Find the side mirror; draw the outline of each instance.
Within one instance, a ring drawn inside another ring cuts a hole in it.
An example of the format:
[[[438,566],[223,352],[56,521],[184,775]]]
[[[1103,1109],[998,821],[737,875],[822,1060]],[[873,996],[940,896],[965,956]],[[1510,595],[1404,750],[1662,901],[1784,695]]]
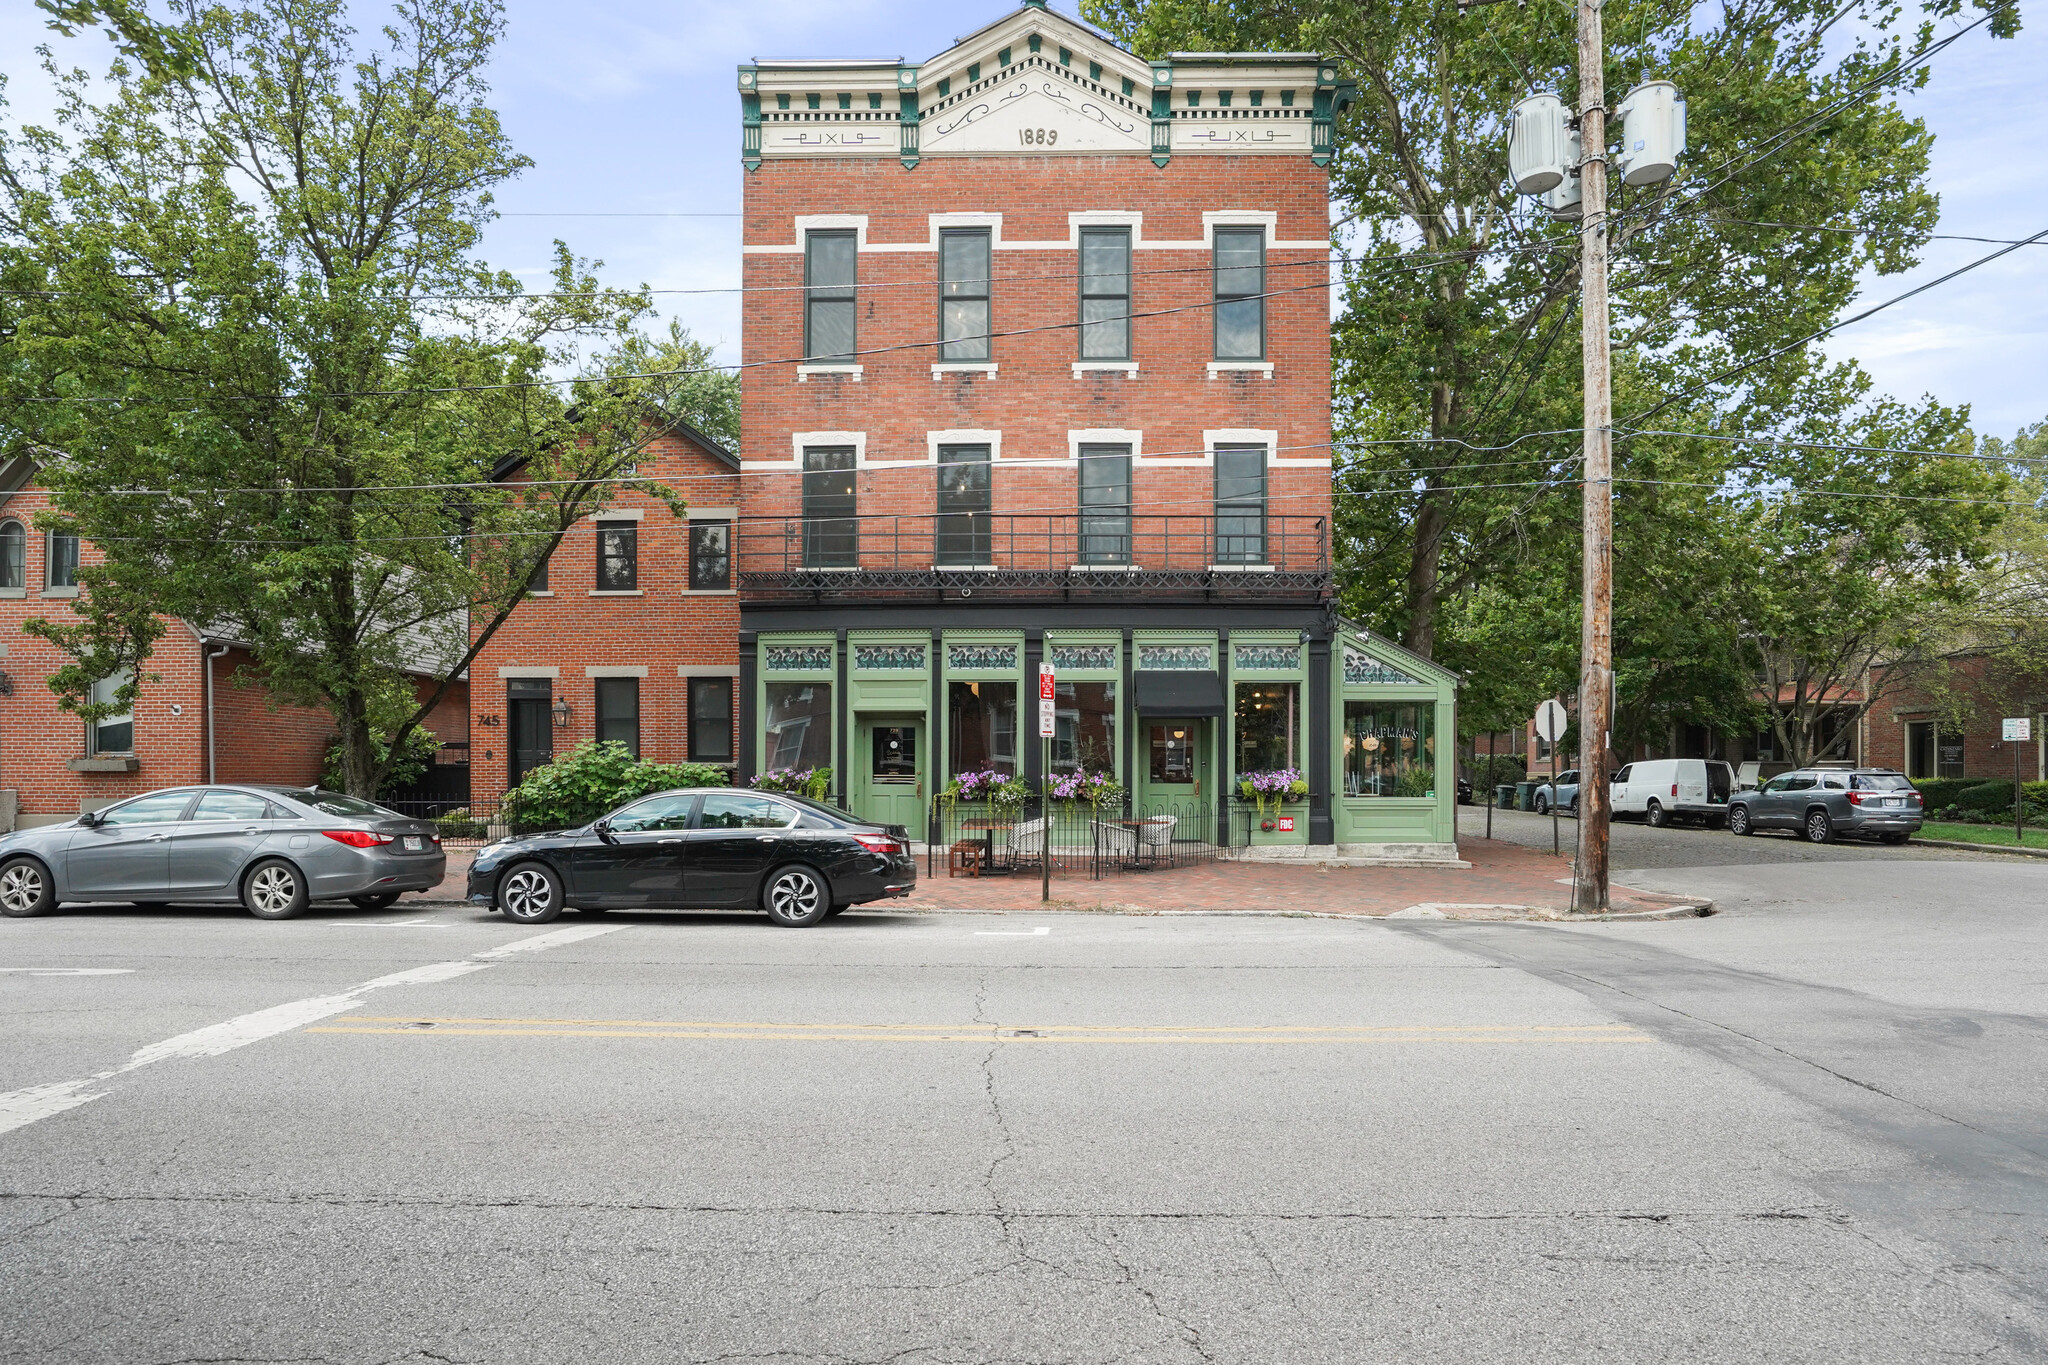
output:
[[[592,830],[602,842],[611,843],[616,842],[609,820],[601,818],[593,823]]]
[[[101,814],[95,812],[87,812],[80,815],[76,823],[80,826],[90,828],[99,826],[102,822]]]

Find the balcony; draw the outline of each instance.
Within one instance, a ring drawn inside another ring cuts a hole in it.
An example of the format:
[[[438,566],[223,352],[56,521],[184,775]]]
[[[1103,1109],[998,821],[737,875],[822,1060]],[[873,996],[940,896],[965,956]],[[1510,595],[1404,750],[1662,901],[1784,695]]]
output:
[[[758,600],[848,600],[1229,601],[1320,602],[1331,597],[1328,519],[1317,516],[1260,516],[1255,512],[1215,516],[1013,515],[969,512],[923,515],[742,520],[737,527],[736,562],[740,594]]]

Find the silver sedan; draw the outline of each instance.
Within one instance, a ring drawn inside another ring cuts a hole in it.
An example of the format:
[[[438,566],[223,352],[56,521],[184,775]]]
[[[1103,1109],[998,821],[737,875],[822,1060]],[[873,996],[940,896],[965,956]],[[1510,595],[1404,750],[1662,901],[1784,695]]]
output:
[[[19,918],[51,912],[66,902],[129,902],[148,907],[174,902],[239,903],[259,919],[286,919],[301,914],[313,900],[347,900],[364,909],[382,909],[406,891],[430,889],[441,881],[447,861],[435,827],[361,799],[319,789],[263,786],[180,787],[135,797],[65,823],[19,831],[0,838],[0,914]]]

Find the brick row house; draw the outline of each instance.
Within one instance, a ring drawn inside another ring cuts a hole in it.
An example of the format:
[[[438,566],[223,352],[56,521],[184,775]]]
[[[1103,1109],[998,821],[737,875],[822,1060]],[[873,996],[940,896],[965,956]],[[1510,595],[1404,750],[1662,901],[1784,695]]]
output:
[[[740,66],[744,178],[745,386],[737,546],[740,769],[831,768],[835,798],[865,816],[921,828],[934,794],[968,770],[1042,777],[1033,695],[1042,662],[1058,671],[1052,767],[1115,773],[1139,811],[1172,807],[1221,823],[1240,774],[1298,768],[1312,791],[1261,843],[1454,846],[1453,678],[1336,616],[1332,591],[1328,156],[1331,124],[1349,89],[1317,54],[1183,54],[1147,62],[1033,2],[926,61],[763,60]]]
[[[311,783],[317,779],[335,730],[326,711],[282,703],[245,679],[254,659],[237,641],[183,620],[168,619],[150,662],[131,712],[88,725],[62,709],[44,681],[65,661],[53,645],[22,630],[35,617],[65,622],[80,592],[78,569],[95,561],[96,547],[76,536],[38,529],[36,520],[52,506],[47,492],[36,484],[34,462],[21,457],[0,468],[0,828],[59,824],[133,794],[174,785],[208,782]],[[429,718],[429,728],[457,756],[468,729],[466,690],[458,685]],[[114,677],[101,684],[108,697],[125,680]]]
[[[659,482],[687,499],[687,512],[679,519],[666,503],[628,483],[565,537],[522,603],[471,664],[470,795],[481,807],[495,802],[528,771],[591,739],[617,740],[646,761],[733,764],[737,748],[735,688],[739,622],[732,545],[740,494],[739,459],[713,438],[680,421],[647,443],[633,475]],[[508,463],[496,476],[516,480],[520,469]]]

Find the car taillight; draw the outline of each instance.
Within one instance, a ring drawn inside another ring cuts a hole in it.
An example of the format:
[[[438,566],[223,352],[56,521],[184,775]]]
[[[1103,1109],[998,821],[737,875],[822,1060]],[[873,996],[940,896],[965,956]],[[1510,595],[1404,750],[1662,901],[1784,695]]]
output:
[[[902,843],[891,837],[857,833],[852,836],[854,840],[871,852],[894,855],[903,852]]]
[[[1847,798],[1850,804],[1857,806],[1863,805],[1864,795],[1861,791],[1852,791],[1848,793]]]
[[[368,848],[393,843],[396,837],[360,830],[329,830],[323,832],[325,836],[340,843],[357,848]]]
[[[1674,800],[1678,795],[1678,785],[1675,781],[1671,786],[1670,793]]]
[[[1920,804],[1922,800],[1922,796],[1918,791],[1914,791],[1909,796],[1909,800],[1914,804]]]

